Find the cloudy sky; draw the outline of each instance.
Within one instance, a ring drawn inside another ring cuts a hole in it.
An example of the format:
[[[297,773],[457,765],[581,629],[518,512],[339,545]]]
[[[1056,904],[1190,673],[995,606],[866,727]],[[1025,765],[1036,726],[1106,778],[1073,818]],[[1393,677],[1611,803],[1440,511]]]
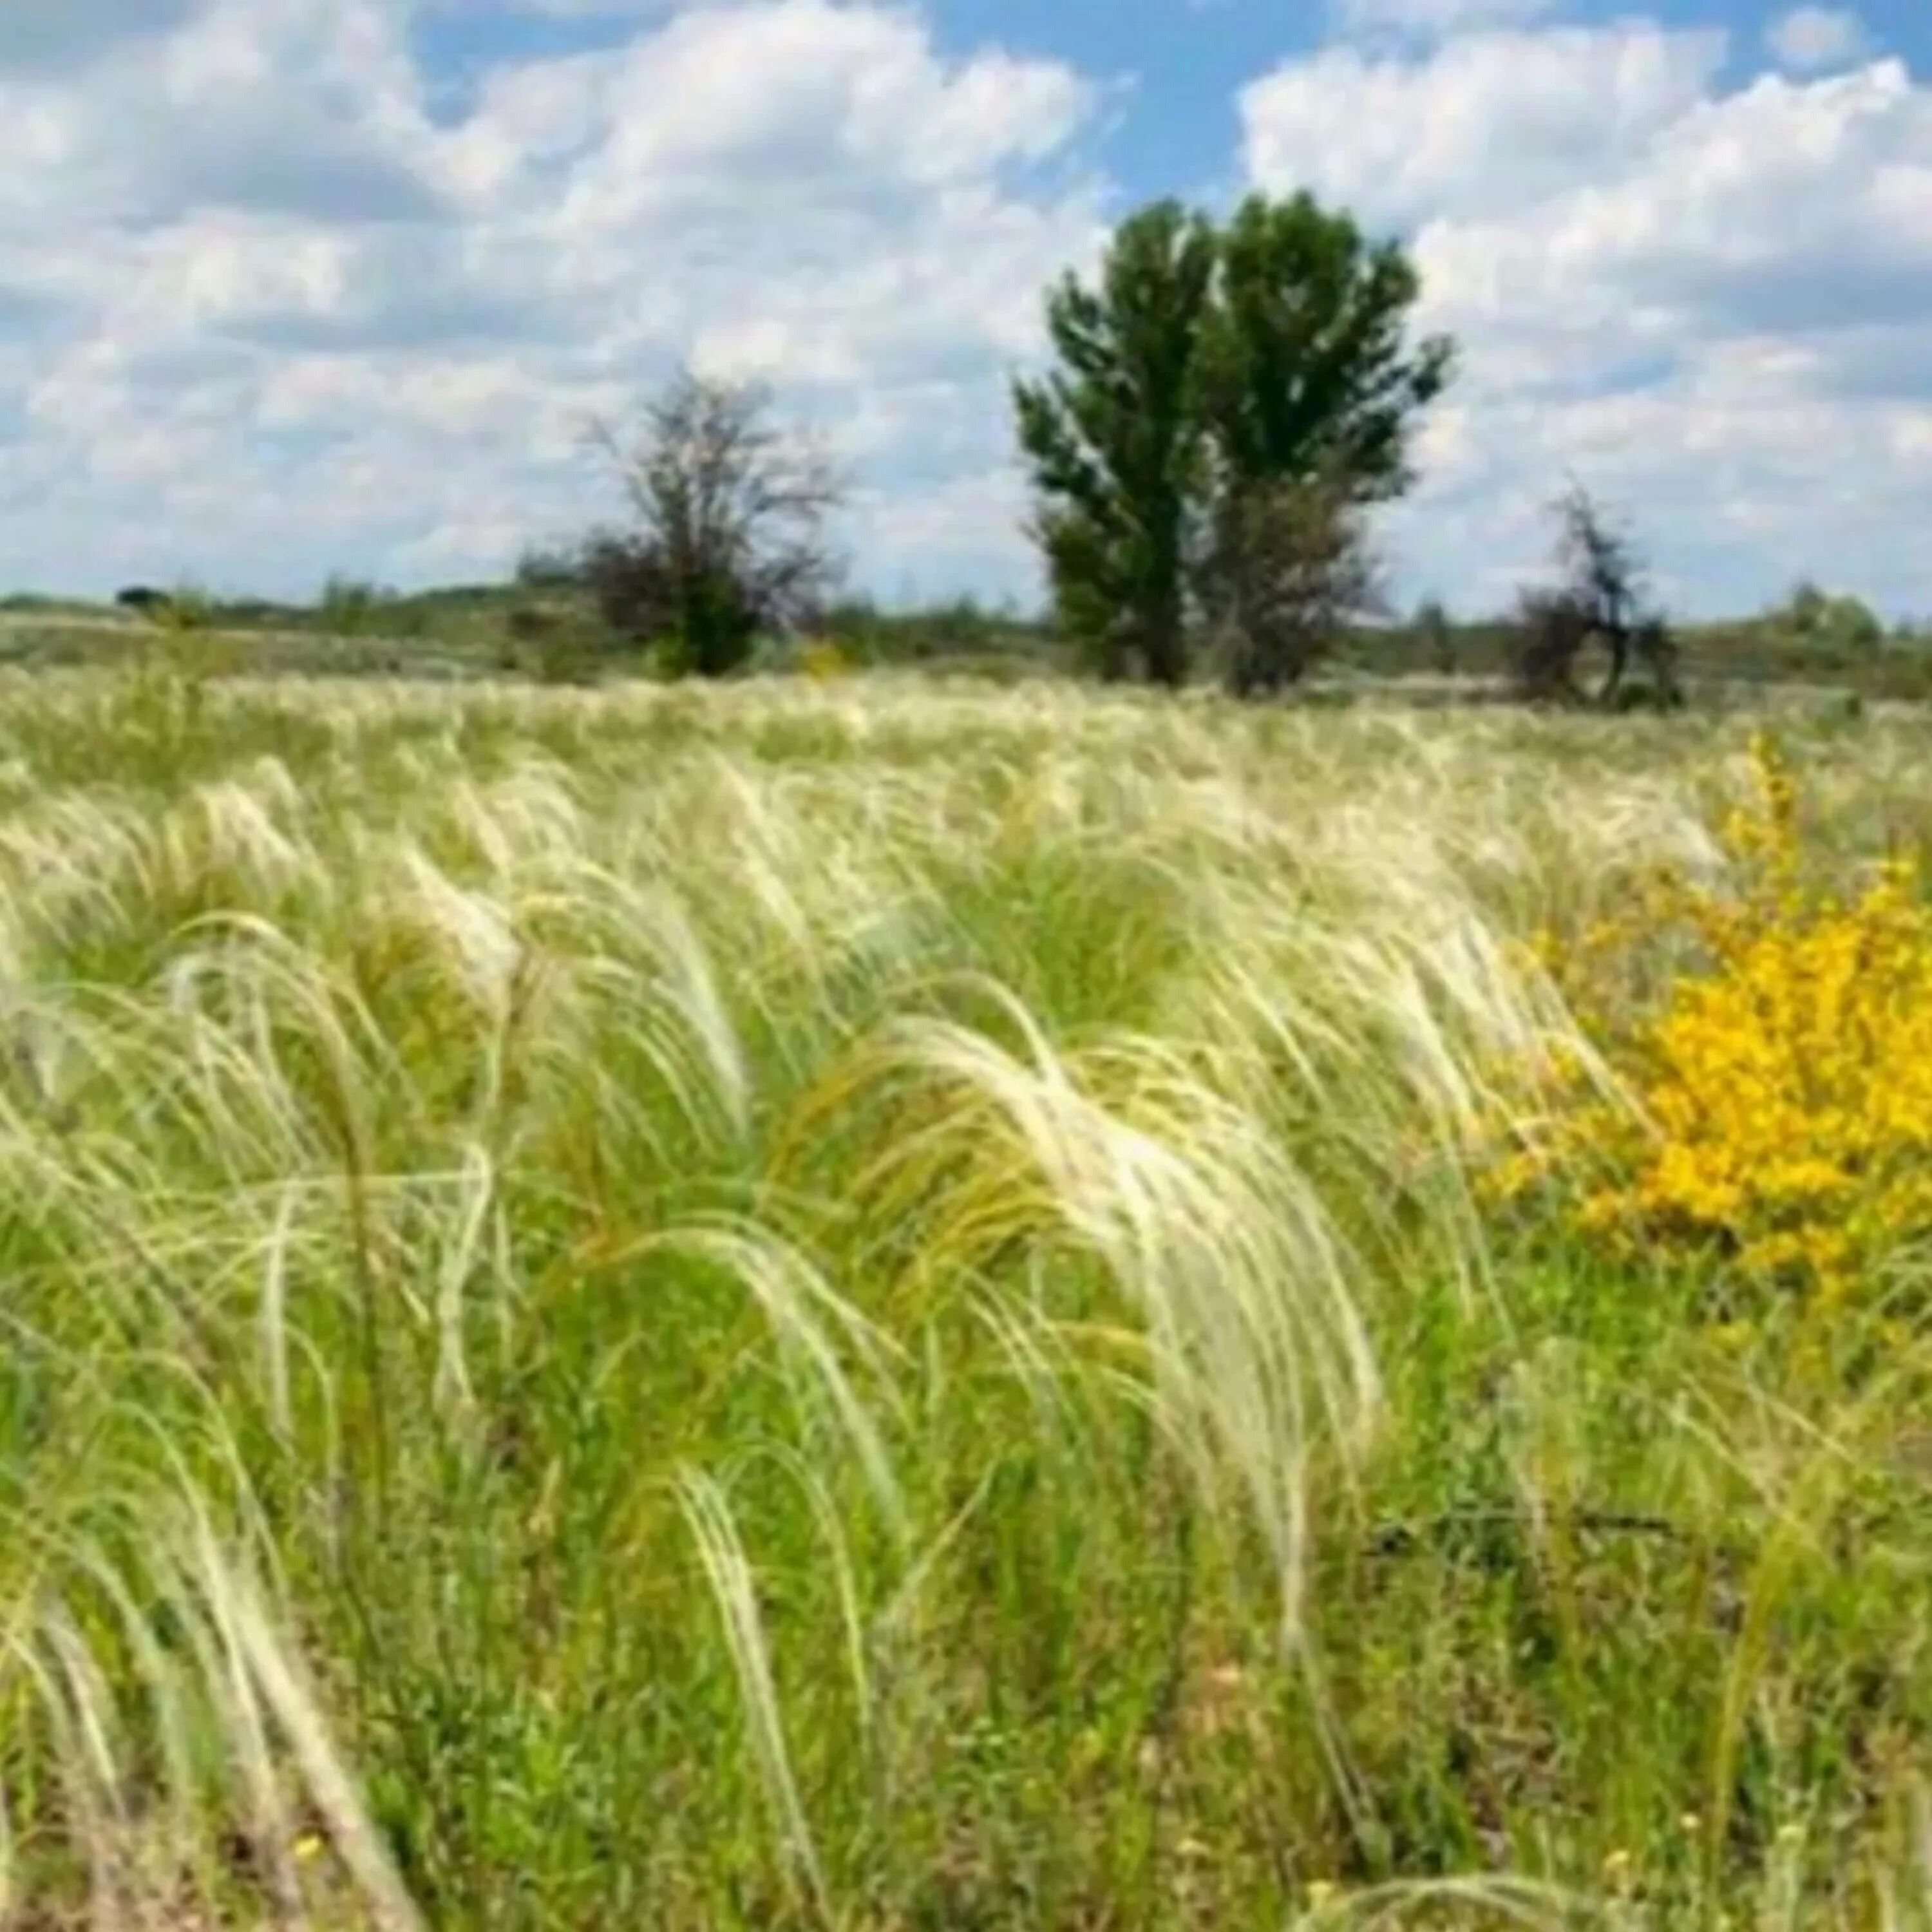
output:
[[[764,376],[835,440],[861,485],[848,535],[859,579],[886,597],[1036,592],[1004,397],[1006,376],[1040,352],[1040,290],[1062,266],[1090,262],[1112,219],[1162,192],[1222,206],[1245,188],[1310,188],[1412,242],[1426,278],[1426,321],[1463,340],[1463,374],[1423,440],[1424,484],[1387,527],[1402,589],[1472,609],[1498,601],[1544,547],[1543,506],[1574,475],[1628,511],[1678,608],[1708,612],[1762,603],[1807,571],[1898,613],[1932,613],[1932,8],[1924,0],[1864,0],[1859,10],[1742,0],[1660,0],[1637,12],[1591,0],[0,0],[0,584],[100,591],[134,580],[302,592],[338,567],[402,584],[487,574],[610,507],[581,433],[687,357],[704,368]]]

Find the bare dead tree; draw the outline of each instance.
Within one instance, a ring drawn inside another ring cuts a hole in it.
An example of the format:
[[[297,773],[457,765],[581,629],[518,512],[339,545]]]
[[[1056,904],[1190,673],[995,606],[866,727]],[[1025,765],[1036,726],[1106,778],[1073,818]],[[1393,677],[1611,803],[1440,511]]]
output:
[[[1219,641],[1229,688],[1239,696],[1277,692],[1300,678],[1349,621],[1388,610],[1378,564],[1370,546],[1360,495],[1336,479],[1320,478],[1226,488],[1214,506],[1196,574],[1197,598],[1210,632]]]
[[[1559,527],[1556,559],[1561,580],[1556,586],[1527,590],[1520,599],[1515,659],[1517,688],[1532,700],[1593,700],[1613,707],[1625,696],[1630,671],[1640,668],[1648,677],[1649,696],[1666,705],[1677,701],[1676,648],[1663,617],[1645,603],[1643,574],[1630,536],[1614,526],[1594,498],[1580,484],[1573,484],[1552,507]],[[1607,669],[1594,692],[1582,686],[1580,674],[1594,646],[1607,658]]]
[[[595,534],[583,549],[583,577],[606,622],[622,636],[668,646],[676,668],[710,676],[742,666],[760,632],[788,632],[808,622],[836,584],[840,573],[827,538],[827,524],[845,499],[844,480],[829,458],[808,439],[772,423],[771,392],[762,384],[713,380],[684,371],[645,410],[637,434],[627,442],[607,422],[593,424],[592,437],[615,467],[631,506],[630,526]]]

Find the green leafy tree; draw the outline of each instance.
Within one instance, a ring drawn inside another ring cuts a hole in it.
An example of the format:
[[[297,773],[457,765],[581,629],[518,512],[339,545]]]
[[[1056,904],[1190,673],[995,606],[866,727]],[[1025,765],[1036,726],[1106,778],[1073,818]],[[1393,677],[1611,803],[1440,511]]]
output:
[[[1366,502],[1398,495],[1413,479],[1408,446],[1418,413],[1443,389],[1454,369],[1453,344],[1437,335],[1411,346],[1406,329],[1420,286],[1415,268],[1396,242],[1371,244],[1347,214],[1324,210],[1305,192],[1281,202],[1252,196],[1242,203],[1220,238],[1218,296],[1207,318],[1202,346],[1202,388],[1225,488],[1339,481],[1352,500]]]
[[[1319,646],[1312,621],[1349,606],[1365,567],[1357,508],[1406,488],[1412,422],[1450,378],[1453,350],[1442,337],[1410,346],[1406,329],[1420,286],[1414,268],[1396,244],[1370,244],[1347,215],[1325,212],[1304,194],[1282,203],[1251,196],[1222,231],[1171,200],[1142,210],[1118,230],[1096,289],[1067,277],[1048,296],[1048,329],[1060,366],[1042,381],[1015,386],[1019,436],[1040,505],[1035,521],[1064,627],[1088,644],[1104,675],[1124,675],[1138,656],[1150,677],[1177,684],[1186,675],[1188,590],[1228,649],[1231,674],[1244,688],[1270,688],[1298,674]],[[1246,636],[1250,614],[1267,613],[1268,636]]]
[[[1042,502],[1034,527],[1045,555],[1062,625],[1088,648],[1103,676],[1119,677],[1139,664],[1156,682],[1178,685],[1185,676],[1185,580],[1189,514],[1200,497],[1202,418],[1195,383],[1202,326],[1214,274],[1216,242],[1210,224],[1170,200],[1144,208],[1118,230],[1094,288],[1068,274],[1048,296],[1048,330],[1062,367],[1037,382],[1018,382],[1013,388],[1020,442]]]

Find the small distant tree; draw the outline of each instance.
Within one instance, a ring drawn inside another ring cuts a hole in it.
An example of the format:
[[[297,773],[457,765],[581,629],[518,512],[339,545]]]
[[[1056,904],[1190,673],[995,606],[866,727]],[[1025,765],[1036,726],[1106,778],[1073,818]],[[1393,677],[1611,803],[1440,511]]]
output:
[[[392,600],[374,584],[337,574],[331,575],[325,584],[318,607],[318,619],[322,629],[340,637],[358,637],[379,630],[384,604]]]
[[[809,442],[772,423],[771,394],[762,384],[715,381],[684,372],[646,410],[638,434],[628,442],[606,423],[593,432],[619,474],[633,513],[630,527],[596,534],[582,550],[581,577],[606,623],[625,638],[666,646],[672,669],[704,676],[721,676],[744,665],[761,632],[788,632],[808,623],[839,574],[826,535],[830,519],[844,500],[843,484],[832,464]]]
[[[1822,628],[1831,601],[1826,592],[1813,579],[1802,578],[1791,590],[1780,616],[1792,628],[1804,634]]]
[[[1832,628],[1835,638],[1847,650],[1862,655],[1880,650],[1886,641],[1886,628],[1883,620],[1863,599],[1854,595],[1845,595],[1833,599]]]
[[[1580,484],[1573,484],[1552,507],[1558,524],[1558,584],[1525,591],[1519,604],[1515,660],[1517,686],[1524,696],[1538,700],[1591,699],[1612,707],[1623,700],[1630,671],[1640,666],[1648,675],[1648,695],[1661,704],[1676,702],[1676,647],[1663,618],[1643,601],[1643,575],[1632,542]],[[1608,668],[1595,692],[1585,689],[1580,676],[1593,649],[1604,655]]]
[[[576,551],[566,548],[531,546],[524,550],[516,566],[515,581],[519,589],[532,592],[552,592],[576,589],[582,582],[582,559]]]
[[[1885,642],[1886,630],[1882,620],[1862,599],[1855,596],[1829,594],[1810,580],[1802,580],[1791,593],[1780,616],[1786,627],[1808,643],[1814,643],[1850,654],[1865,655],[1877,650]]]
[[[1448,610],[1438,598],[1425,599],[1417,608],[1412,622],[1412,630],[1426,652],[1430,667],[1439,676],[1453,676],[1458,668],[1454,631]]]
[[[140,585],[128,586],[116,592],[116,606],[144,618],[166,630],[181,632],[203,629],[211,627],[217,614],[214,600],[206,590],[196,584],[184,582],[168,590]]]
[[[206,631],[214,626],[218,610],[212,595],[199,584],[184,582],[169,591],[158,603],[150,607],[148,614],[164,629],[177,634]]]

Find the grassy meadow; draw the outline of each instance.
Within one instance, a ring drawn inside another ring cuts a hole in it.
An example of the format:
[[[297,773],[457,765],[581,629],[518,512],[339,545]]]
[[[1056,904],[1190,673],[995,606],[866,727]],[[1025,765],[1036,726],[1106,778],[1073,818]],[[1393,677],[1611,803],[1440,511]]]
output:
[[[1913,1227],[1865,1243],[1821,1327],[1802,1280],[1736,1284],[1722,1238],[1603,1240],[1557,1188],[1492,1188],[1502,1154],[1575,1107],[1624,1105],[1615,1010],[1668,997],[1669,971],[1635,939],[1588,1023],[1539,957],[1626,916],[1648,868],[1729,890],[1725,815],[1753,796],[1752,716],[1540,718],[1506,709],[1274,708],[910,676],[603,689],[212,678],[95,668],[0,675],[0,1918],[24,1927],[1228,1928],[1350,1926],[1932,1927],[1932,1313]],[[1781,720],[1812,872],[1831,880],[1932,845],[1932,717],[1878,705]]]

